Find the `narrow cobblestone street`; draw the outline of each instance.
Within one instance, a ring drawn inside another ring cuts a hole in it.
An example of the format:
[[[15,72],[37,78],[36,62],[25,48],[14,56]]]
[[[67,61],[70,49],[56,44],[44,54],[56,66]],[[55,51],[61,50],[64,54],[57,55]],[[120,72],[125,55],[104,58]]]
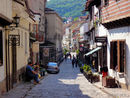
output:
[[[113,96],[109,96],[103,92],[99,89],[95,87],[87,81],[85,77],[80,73],[78,68],[76,68],[72,69],[72,66],[70,60],[66,61],[66,62],[64,61],[60,66],[60,72],[59,74],[49,75],[41,81],[41,84],[37,85],[31,90],[28,93],[25,97],[26,98],[91,98],[89,97],[98,98],[110,98]]]
[[[41,82],[41,84],[35,85],[31,83],[26,83],[24,82],[20,84],[16,87],[8,92],[2,96],[2,98],[130,98],[130,92],[127,90],[119,88],[106,88],[101,85],[101,82],[99,82],[92,84],[89,82],[87,80],[83,75],[83,74],[80,73],[79,68],[72,68],[71,62],[69,59],[68,61],[64,61],[60,66],[60,73],[58,74],[49,74],[43,78],[40,82]],[[1,98],[1,96],[0,97]]]

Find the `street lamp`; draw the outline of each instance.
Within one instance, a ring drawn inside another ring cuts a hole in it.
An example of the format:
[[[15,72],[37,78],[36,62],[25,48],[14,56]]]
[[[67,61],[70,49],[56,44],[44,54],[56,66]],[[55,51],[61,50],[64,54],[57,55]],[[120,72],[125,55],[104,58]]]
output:
[[[16,14],[13,18],[12,22],[9,26],[5,28],[5,30],[9,30],[12,31],[16,28],[17,28],[20,22],[20,17]]]
[[[16,14],[15,18],[14,16],[13,19],[13,24],[16,24],[16,27],[18,27],[20,21],[20,17]]]
[[[12,46],[19,46],[20,44],[20,35],[18,34],[19,35],[15,34],[10,34],[8,35],[9,45]],[[16,14],[13,18],[12,25],[8,27],[10,28],[6,30],[11,30],[12,31],[16,28],[17,28],[20,22],[20,17]],[[14,24],[14,25],[13,26],[13,24]]]

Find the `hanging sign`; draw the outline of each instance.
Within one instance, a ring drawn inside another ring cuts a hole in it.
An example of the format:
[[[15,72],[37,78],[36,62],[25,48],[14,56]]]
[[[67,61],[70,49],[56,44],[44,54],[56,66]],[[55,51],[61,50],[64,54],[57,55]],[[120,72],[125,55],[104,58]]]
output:
[[[103,43],[107,42],[107,37],[95,37],[95,42],[99,42]]]

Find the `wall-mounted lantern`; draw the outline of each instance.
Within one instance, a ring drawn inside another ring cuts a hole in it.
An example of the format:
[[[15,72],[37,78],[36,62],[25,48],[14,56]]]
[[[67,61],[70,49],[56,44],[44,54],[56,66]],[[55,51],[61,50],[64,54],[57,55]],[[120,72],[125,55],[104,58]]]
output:
[[[15,18],[14,16],[13,19],[13,23],[11,24],[16,24],[16,26],[17,28],[20,22],[20,17],[16,14]]]
[[[12,46],[20,46],[20,35],[18,34],[19,35],[15,34],[10,34],[8,35],[9,45]],[[8,27],[10,28],[6,30],[13,30],[18,27],[18,26],[20,22],[20,17],[16,14],[17,15],[13,17],[13,20],[11,26]]]

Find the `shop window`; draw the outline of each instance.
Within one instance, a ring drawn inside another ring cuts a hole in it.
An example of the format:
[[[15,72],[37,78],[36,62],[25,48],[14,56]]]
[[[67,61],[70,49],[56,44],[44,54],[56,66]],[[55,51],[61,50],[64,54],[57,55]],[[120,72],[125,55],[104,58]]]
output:
[[[118,71],[119,72],[124,72],[125,70],[124,71],[125,67],[125,59],[126,61],[125,54],[125,41],[114,41],[112,42],[111,43],[111,48],[110,61],[110,68]]]
[[[2,35],[2,31],[0,31],[0,66],[2,66],[3,62],[3,46]]]

